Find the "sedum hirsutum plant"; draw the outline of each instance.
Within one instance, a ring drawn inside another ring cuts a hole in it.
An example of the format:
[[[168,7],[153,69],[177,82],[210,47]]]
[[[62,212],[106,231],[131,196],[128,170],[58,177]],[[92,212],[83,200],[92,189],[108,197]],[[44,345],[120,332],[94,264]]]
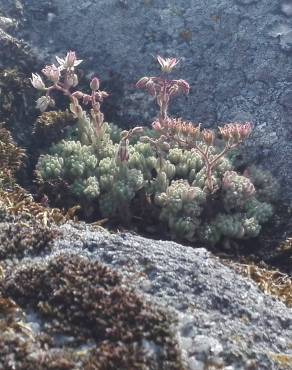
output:
[[[40,186],[50,185],[52,201],[57,194],[64,206],[78,203],[83,210],[85,217],[102,217],[128,223],[140,219],[140,223],[155,226],[157,230],[165,228],[173,238],[191,241],[198,240],[213,244],[223,240],[252,238],[258,235],[262,225],[270,219],[273,213],[271,201],[275,199],[277,184],[270,174],[252,165],[242,173],[237,172],[229,153],[240,146],[251,134],[252,128],[250,123],[228,123],[219,128],[218,133],[208,129],[201,129],[201,124],[195,124],[169,116],[169,105],[175,96],[189,93],[190,87],[186,81],[181,79],[175,80],[168,77],[179,61],[174,58],[157,57],[161,70],[160,77],[143,77],[136,84],[137,88],[144,89],[154,98],[159,108],[159,113],[150,128],[137,127],[123,131],[113,125],[106,123],[101,108],[101,104],[108,94],[100,89],[100,80],[94,76],[89,85],[90,94],[77,90],[78,80],[76,68],[81,62],[73,52],[68,52],[65,58],[57,58],[58,65],[46,66],[42,71],[50,83],[48,87],[39,74],[33,74],[31,81],[34,87],[44,93],[37,101],[37,107],[42,111],[55,104],[51,93],[56,90],[68,97],[70,110],[76,119],[76,124],[66,138],[52,145],[48,153],[41,156],[38,162],[36,170]]]

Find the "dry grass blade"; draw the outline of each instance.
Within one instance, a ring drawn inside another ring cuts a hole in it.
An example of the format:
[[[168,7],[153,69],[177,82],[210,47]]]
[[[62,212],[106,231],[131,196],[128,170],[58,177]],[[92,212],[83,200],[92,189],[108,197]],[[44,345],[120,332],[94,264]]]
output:
[[[35,202],[32,196],[19,186],[15,186],[15,187],[11,192],[5,191],[0,191],[0,199],[6,207],[8,212],[13,215],[24,215],[33,216],[40,222],[46,226],[48,226],[51,224],[62,224],[70,219],[74,219],[78,207],[74,207],[71,209],[69,209],[67,213],[61,211],[61,209],[44,207],[42,204]]]
[[[241,273],[247,276],[256,282],[261,290],[266,294],[268,294],[276,296],[286,304],[287,306],[292,307],[292,279],[290,276],[280,272],[276,270],[268,270],[257,266],[253,264],[248,265],[244,264],[234,264],[234,268]]]

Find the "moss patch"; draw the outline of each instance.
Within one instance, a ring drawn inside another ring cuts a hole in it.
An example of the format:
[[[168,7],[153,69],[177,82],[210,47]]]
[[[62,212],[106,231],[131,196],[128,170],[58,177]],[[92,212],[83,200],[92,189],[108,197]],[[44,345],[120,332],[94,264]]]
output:
[[[97,262],[92,262],[85,258],[74,255],[63,254],[50,260],[46,263],[34,263],[8,272],[2,283],[2,292],[5,297],[12,297],[23,307],[34,311],[39,315],[42,329],[39,334],[50,337],[50,341],[46,344],[50,350],[60,348],[69,355],[62,357],[70,362],[72,358],[82,364],[77,368],[103,370],[118,369],[122,370],[137,369],[169,370],[184,369],[176,343],[170,328],[172,321],[164,311],[156,308],[146,302],[134,292],[125,287],[120,276],[115,272]],[[15,368],[24,370],[24,366],[31,357],[23,351]],[[8,362],[1,349],[5,344],[0,345],[0,364],[3,368],[7,368]],[[11,353],[15,355],[18,348],[9,344]],[[42,367],[41,362],[37,369],[55,368],[56,367]],[[74,369],[75,367],[68,364],[68,369]],[[52,361],[48,359],[46,365]]]

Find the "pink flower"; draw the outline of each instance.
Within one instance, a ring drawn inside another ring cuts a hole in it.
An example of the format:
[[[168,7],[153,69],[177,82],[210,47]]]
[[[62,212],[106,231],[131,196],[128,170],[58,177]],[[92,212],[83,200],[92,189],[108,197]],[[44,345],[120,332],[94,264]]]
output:
[[[57,60],[60,65],[60,70],[69,69],[75,69],[73,68],[77,66],[84,60],[77,60],[76,55],[77,54],[73,51],[68,51],[66,57],[64,58],[59,58],[57,55],[56,58]]]
[[[165,59],[158,55],[157,58],[158,61],[161,67],[162,72],[170,73],[175,66],[179,63],[179,60],[175,58],[165,58]]]
[[[38,75],[40,74],[36,74],[32,73],[32,78],[30,78],[31,83],[33,87],[39,90],[45,90],[46,88],[44,82],[42,80],[41,76]]]
[[[60,77],[60,71],[58,67],[57,67],[53,64],[54,65],[50,65],[44,66],[46,67],[42,69],[42,73],[51,81],[55,83],[56,83],[59,81]]]

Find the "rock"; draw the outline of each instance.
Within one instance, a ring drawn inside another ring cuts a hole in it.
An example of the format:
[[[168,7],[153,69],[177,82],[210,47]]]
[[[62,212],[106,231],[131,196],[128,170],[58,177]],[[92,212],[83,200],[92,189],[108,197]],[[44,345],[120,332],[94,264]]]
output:
[[[97,232],[82,223],[76,228],[67,224],[61,227],[62,237],[56,239],[49,259],[64,253],[81,256],[104,263],[122,273],[130,285],[144,294],[147,299],[159,306],[164,306],[177,319],[176,332],[182,352],[188,361],[189,369],[203,368],[202,364],[227,369],[246,369],[250,368],[271,369],[288,369],[289,365],[285,366],[278,363],[279,356],[291,356],[292,311],[282,303],[260,291],[254,282],[237,274],[204,249],[195,249],[182,246],[173,242],[151,240],[125,233],[116,235],[105,232]],[[151,260],[151,268],[148,267]]]
[[[292,2],[290,1],[286,1],[281,4],[281,10],[285,15],[289,17],[292,16]]]
[[[88,227],[78,231],[78,237],[73,227],[63,226],[66,237],[56,242],[55,247],[58,251],[65,249],[85,254],[91,258],[100,260],[121,271],[132,280],[135,287],[141,289],[151,301],[172,309],[178,318],[177,332],[181,339],[181,347],[186,353],[190,363],[197,364],[199,370],[201,363],[237,369],[248,369],[247,364],[254,364],[255,368],[266,369],[285,369],[271,359],[270,354],[276,352],[292,355],[288,344],[292,334],[292,311],[271,296],[263,294],[253,282],[236,274],[205,250],[188,248],[172,242],[150,240],[128,234],[115,235],[92,232]],[[107,255],[114,256],[112,262],[108,262]],[[151,261],[151,268],[149,271],[147,259]],[[81,241],[86,249],[80,246]],[[145,289],[144,281],[148,282]],[[126,258],[129,264],[124,264]],[[146,260],[140,256],[147,256]],[[95,248],[90,248],[91,243]]]

